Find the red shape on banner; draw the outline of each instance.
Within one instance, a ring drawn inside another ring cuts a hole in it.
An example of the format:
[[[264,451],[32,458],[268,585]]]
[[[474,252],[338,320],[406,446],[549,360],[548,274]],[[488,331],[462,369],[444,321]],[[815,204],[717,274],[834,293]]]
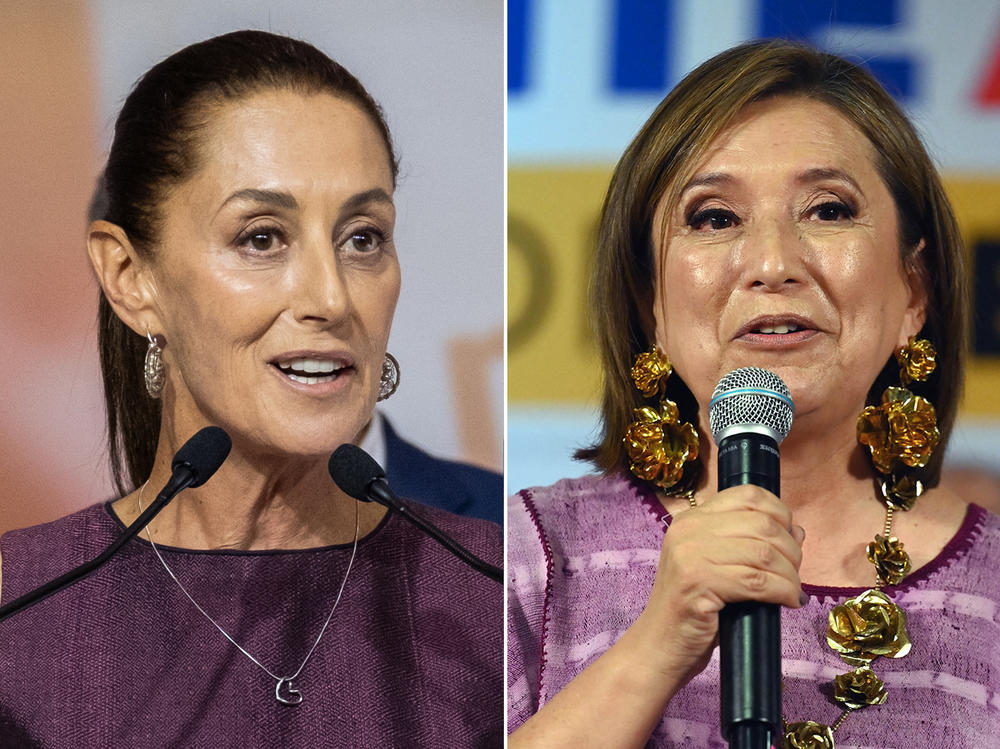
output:
[[[986,69],[986,74],[976,94],[975,99],[981,107],[1000,107],[1000,36],[998,36],[989,62]]]

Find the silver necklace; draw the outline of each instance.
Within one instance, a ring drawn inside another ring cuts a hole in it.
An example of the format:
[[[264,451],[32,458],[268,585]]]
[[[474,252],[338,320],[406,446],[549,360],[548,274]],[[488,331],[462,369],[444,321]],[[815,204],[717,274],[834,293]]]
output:
[[[352,551],[342,582],[332,607],[312,646],[296,671],[290,676],[279,676],[267,668],[232,637],[209,615],[187,591],[165,561],[153,540],[148,525],[145,530],[147,538],[162,566],[195,608],[231,643],[247,658],[276,681],[275,697],[278,702],[287,705],[297,705],[303,701],[303,695],[300,687],[296,682],[325,633],[340,600],[355,558],[359,537],[359,503],[355,501],[355,532]],[[143,510],[142,497],[146,484],[142,485],[137,498],[140,514]]]

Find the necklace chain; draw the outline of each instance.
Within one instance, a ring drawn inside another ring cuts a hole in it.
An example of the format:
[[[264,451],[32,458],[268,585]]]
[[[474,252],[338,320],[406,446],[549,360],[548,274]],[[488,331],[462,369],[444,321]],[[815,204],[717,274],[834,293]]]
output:
[[[355,501],[355,532],[351,555],[335,600],[315,640],[296,671],[290,676],[279,676],[265,666],[247,650],[242,646],[192,597],[166,562],[152,538],[148,524],[145,530],[146,536],[162,566],[187,598],[202,615],[231,643],[245,656],[263,671],[276,681],[275,697],[278,702],[288,705],[296,705],[302,702],[304,696],[295,681],[299,677],[325,633],[340,600],[355,559],[359,537],[360,522],[359,503]],[[143,511],[142,496],[146,486],[145,482],[139,492],[137,499],[140,513]]]

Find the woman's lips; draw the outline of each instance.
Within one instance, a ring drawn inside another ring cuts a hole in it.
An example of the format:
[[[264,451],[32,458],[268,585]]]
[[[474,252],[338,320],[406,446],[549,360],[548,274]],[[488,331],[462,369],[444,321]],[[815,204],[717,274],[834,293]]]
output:
[[[279,371],[293,381],[303,384],[310,385],[332,382],[337,379],[345,372],[347,368],[338,369],[331,372],[308,372],[288,370],[278,366]]]
[[[821,332],[813,321],[803,316],[793,314],[759,315],[743,325],[737,332],[733,340],[752,346],[757,349],[764,348],[780,349],[801,345],[811,340]]]
[[[279,370],[294,381],[306,384],[314,384],[332,381],[337,378],[346,367],[343,363],[325,359],[308,357],[299,357],[288,361],[275,363]]]
[[[766,333],[756,330],[745,333],[737,337],[737,341],[757,347],[776,348],[790,347],[803,344],[818,335],[819,331],[811,328],[807,328],[781,333]]]
[[[286,382],[300,389],[305,389],[311,392],[326,392],[338,389],[336,383],[347,375],[354,373],[353,363],[347,357],[333,356],[326,356],[309,352],[298,353],[283,356],[270,362],[271,368]]]
[[[345,367],[328,374],[318,373],[303,374],[292,371],[287,371],[272,363],[269,368],[285,385],[292,388],[300,393],[316,396],[324,396],[336,393],[347,387],[356,371],[353,366]]]

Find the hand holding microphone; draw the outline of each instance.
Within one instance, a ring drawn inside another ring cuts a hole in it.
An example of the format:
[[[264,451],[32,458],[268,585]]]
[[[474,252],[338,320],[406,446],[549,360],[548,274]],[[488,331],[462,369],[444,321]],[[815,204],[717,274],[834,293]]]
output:
[[[763,695],[770,716],[777,709],[777,727],[780,731],[780,661],[775,665],[774,656],[780,657],[778,626],[761,636],[756,628],[749,641],[771,643],[761,651],[743,652],[743,662],[752,667],[732,675],[732,654],[737,648],[731,643],[732,619],[729,603],[764,602],[776,614],[778,604],[794,608],[801,606],[798,568],[801,561],[802,530],[793,526],[790,510],[775,496],[778,486],[777,445],[790,428],[792,409],[785,387],[778,377],[761,369],[733,371],[719,385],[725,397],[713,398],[713,430],[720,444],[720,479],[716,496],[699,496],[697,509],[676,514],[666,535],[650,600],[636,624],[651,666],[669,675],[678,688],[706,667],[716,642],[721,641],[724,736],[731,734],[732,715],[739,715],[741,725],[748,720],[741,711],[749,704],[755,708]],[[755,683],[741,681],[757,673],[756,664],[770,658],[767,678],[775,687],[759,690]],[[731,686],[734,680],[749,688],[752,695]],[[777,403],[777,416],[769,411]],[[778,440],[768,434],[778,431]]]
[[[739,749],[767,749],[782,734],[781,689],[780,611],[777,604],[750,596],[746,601],[730,600],[719,615],[721,702],[721,729],[730,745]],[[709,405],[711,430],[718,446],[718,490],[750,484],[765,489],[776,497],[780,495],[779,445],[790,431],[794,409],[787,386],[776,374],[759,368],[742,368],[729,373],[717,385]]]

